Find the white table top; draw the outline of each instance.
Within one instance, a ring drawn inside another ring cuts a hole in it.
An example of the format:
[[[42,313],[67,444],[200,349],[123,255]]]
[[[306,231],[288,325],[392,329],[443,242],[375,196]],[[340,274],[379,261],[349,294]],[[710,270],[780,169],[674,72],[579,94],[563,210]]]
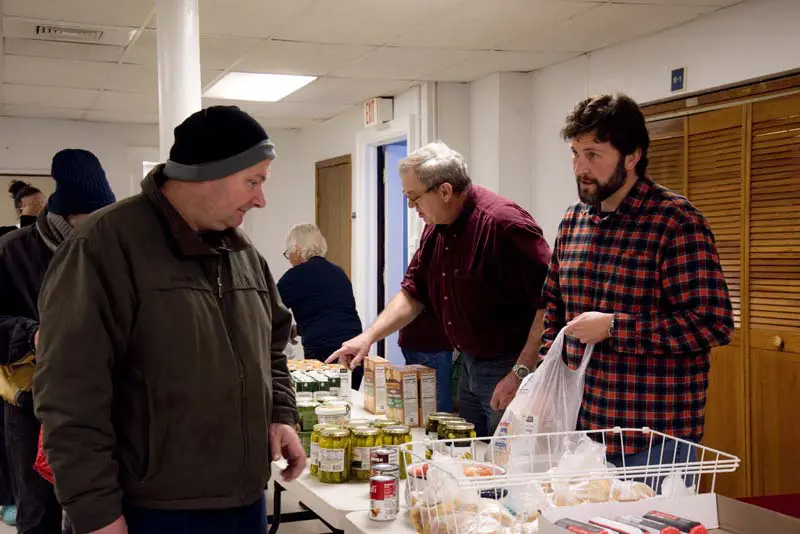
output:
[[[389,532],[401,534],[417,534],[413,525],[407,508],[401,508],[400,512],[395,520],[391,521],[375,521],[369,518],[369,511],[364,511],[352,512],[346,515],[344,528],[343,529],[345,534],[359,534],[369,532]]]
[[[286,466],[285,460],[280,460],[272,463],[274,481],[280,483],[292,496],[304,504],[336,529],[344,530],[346,525],[345,516],[352,512],[363,511],[368,512],[370,502],[369,497],[369,482],[352,482],[344,484],[323,484],[306,469],[299,478],[291,482],[286,482],[281,479],[279,474]],[[352,391],[350,399],[353,405],[350,419],[379,418],[386,418],[371,414],[363,409],[363,393],[356,391]],[[424,439],[424,428],[414,428],[412,432],[412,437],[416,442]],[[366,520],[377,525],[386,525],[386,522],[374,522],[366,516]],[[401,481],[401,500],[405,490],[404,485],[406,481]],[[391,524],[399,523],[401,518],[397,520]]]

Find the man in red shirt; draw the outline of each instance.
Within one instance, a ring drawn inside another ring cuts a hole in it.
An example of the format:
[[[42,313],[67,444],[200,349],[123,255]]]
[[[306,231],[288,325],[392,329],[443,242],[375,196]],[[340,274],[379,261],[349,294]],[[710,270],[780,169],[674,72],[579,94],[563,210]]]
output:
[[[602,95],[581,101],[568,116],[562,134],[571,147],[580,202],[569,208],[559,228],[544,293],[547,304],[542,352],[543,356],[561,328],[568,326],[564,357],[574,368],[581,359],[584,343],[596,344],[587,372],[578,429],[640,428],[645,426],[697,444],[703,435],[710,348],[729,343],[733,330],[732,306],[714,240],[706,218],[687,199],[653,182],[646,174],[649,137],[642,111],[632,99],[623,95]],[[624,451],[618,439],[608,443],[609,461],[622,466],[622,453],[628,466],[687,460],[693,456],[692,445],[670,441],[662,452],[660,444],[654,444],[648,459],[649,441],[640,433],[625,437]]]
[[[430,309],[441,321],[446,335],[463,354],[459,394],[459,413],[475,425],[479,436],[491,435],[497,425],[504,409],[512,399],[521,381],[535,367],[541,335],[542,302],[541,293],[551,252],[539,227],[529,213],[511,201],[471,183],[463,157],[443,143],[434,141],[418,150],[399,163],[404,195],[426,224],[419,249],[409,266],[400,291],[371,326],[332,355],[329,361],[339,360],[354,366],[363,360],[372,344],[408,324],[425,309]]]

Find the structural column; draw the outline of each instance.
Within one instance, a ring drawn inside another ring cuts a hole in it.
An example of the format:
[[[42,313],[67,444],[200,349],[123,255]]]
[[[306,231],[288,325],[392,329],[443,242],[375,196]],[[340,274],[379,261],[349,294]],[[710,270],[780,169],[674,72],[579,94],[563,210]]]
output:
[[[199,40],[199,15],[198,0],[156,0],[157,29],[159,112],[159,140],[161,161],[166,161],[173,141],[173,129],[191,114],[201,109],[201,86]]]

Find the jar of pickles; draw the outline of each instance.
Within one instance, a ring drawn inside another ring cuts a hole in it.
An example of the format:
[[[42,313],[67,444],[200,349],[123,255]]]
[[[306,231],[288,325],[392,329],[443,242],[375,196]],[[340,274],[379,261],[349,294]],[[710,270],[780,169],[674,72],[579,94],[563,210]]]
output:
[[[409,427],[404,425],[395,425],[393,426],[388,426],[382,429],[383,437],[383,447],[390,448],[394,447],[398,449],[398,457],[400,473],[400,479],[406,479],[406,466],[412,462],[410,451],[410,446],[406,445],[411,442],[411,432]]]
[[[452,416],[448,418],[443,418],[439,420],[437,428],[437,438],[440,440],[444,440],[447,436],[446,431],[449,424],[456,423],[464,423],[467,421],[463,418],[455,416]]]
[[[343,428],[325,428],[320,431],[318,456],[319,460],[318,473],[320,482],[327,483],[341,483],[348,482],[350,477],[350,452],[351,444],[350,431]]]
[[[474,424],[465,422],[463,423],[448,423],[446,431],[446,439],[451,440],[464,440],[462,441],[454,441],[448,443],[449,451],[452,458],[463,460],[470,460],[474,459],[473,448],[474,443],[473,438],[477,437]]]
[[[315,410],[320,404],[316,402],[306,400],[297,402],[297,408],[300,418],[300,430],[303,432],[311,432],[317,423],[317,418]]]
[[[349,409],[347,406],[339,405],[322,405],[315,408],[315,412],[319,423],[332,424],[343,426],[349,421]]]
[[[351,447],[352,451],[351,460],[351,479],[359,481],[369,481],[370,475],[370,457],[371,451],[382,446],[382,438],[380,430],[376,428],[367,426],[351,428]]]
[[[371,422],[371,426],[382,430],[384,428],[390,426],[395,426],[400,424],[400,422],[395,420],[389,419],[376,419]]]
[[[330,424],[316,424],[313,428],[310,439],[309,470],[312,476],[318,476],[319,456],[318,452],[319,450],[319,443],[320,433],[323,429],[336,428],[342,428],[338,426]]]
[[[351,419],[344,427],[350,429],[357,427],[371,427],[371,420],[367,419]]]

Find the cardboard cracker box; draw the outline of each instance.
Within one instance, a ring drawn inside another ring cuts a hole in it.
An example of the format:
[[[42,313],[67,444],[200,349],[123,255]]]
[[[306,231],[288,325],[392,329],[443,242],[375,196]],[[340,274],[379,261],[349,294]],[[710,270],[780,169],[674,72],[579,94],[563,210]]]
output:
[[[436,370],[419,364],[408,366],[417,369],[419,390],[419,426],[425,426],[429,415],[437,411],[437,399]]]
[[[391,367],[388,374],[387,391],[388,417],[412,428],[420,426],[420,412],[418,376],[418,370],[412,366]]]
[[[387,375],[390,365],[389,361],[384,358],[376,356],[368,356],[364,361],[364,376],[363,380],[364,390],[364,406],[365,410],[372,414],[381,415],[386,413],[387,407],[387,392],[386,387]]]

